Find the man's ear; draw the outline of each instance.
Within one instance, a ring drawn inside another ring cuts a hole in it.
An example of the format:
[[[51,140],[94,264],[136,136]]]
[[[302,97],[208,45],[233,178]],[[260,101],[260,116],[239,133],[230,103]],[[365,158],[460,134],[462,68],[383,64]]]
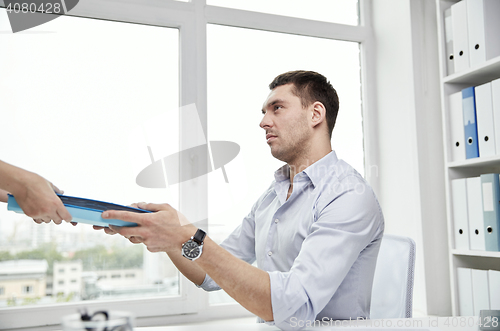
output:
[[[311,111],[311,122],[313,126],[314,127],[315,127],[320,124],[326,120],[326,108],[321,102],[317,101],[312,104]]]

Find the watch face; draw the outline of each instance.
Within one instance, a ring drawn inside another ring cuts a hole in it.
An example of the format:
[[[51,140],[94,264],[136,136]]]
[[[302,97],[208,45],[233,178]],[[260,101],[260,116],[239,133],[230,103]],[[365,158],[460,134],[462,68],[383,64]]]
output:
[[[183,252],[185,256],[191,259],[197,258],[200,253],[200,249],[199,245],[195,242],[190,240],[191,241],[186,242],[183,247]]]

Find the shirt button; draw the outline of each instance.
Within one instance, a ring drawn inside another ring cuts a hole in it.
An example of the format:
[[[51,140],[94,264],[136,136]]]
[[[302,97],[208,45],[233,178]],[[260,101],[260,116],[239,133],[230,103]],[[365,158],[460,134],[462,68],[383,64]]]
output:
[[[272,251],[269,251],[268,254],[268,256],[271,256],[273,254]]]
[[[275,219],[274,222],[277,223],[279,222],[279,219]]]

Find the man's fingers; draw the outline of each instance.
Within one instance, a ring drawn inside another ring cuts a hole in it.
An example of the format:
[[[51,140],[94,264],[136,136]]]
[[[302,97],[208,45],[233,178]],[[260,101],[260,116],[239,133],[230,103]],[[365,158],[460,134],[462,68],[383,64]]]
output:
[[[142,238],[138,236],[130,236],[132,237],[128,238],[130,242],[135,243],[133,244],[138,244],[142,243]]]
[[[62,223],[63,219],[59,216],[57,212],[56,211],[56,215],[52,216],[52,219],[54,223],[59,225],[60,224]]]
[[[166,204],[160,204],[150,203],[141,202],[137,203],[137,208],[144,209],[150,211],[157,212],[166,208]]]
[[[59,194],[63,194],[65,192],[63,191],[57,187],[52,183],[50,181],[50,184],[55,192]]]
[[[112,210],[108,210],[106,211],[105,211],[101,214],[102,218],[107,219],[115,219],[122,220],[128,222],[133,222],[139,224],[141,224],[141,214],[139,213],[124,211]]]

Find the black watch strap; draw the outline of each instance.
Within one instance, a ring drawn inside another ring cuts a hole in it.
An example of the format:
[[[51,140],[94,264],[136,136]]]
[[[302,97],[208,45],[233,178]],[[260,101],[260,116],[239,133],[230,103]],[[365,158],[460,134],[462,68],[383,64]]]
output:
[[[206,234],[204,230],[198,229],[194,236],[193,235],[193,240],[196,241],[199,245],[203,244],[204,238],[205,240]]]

